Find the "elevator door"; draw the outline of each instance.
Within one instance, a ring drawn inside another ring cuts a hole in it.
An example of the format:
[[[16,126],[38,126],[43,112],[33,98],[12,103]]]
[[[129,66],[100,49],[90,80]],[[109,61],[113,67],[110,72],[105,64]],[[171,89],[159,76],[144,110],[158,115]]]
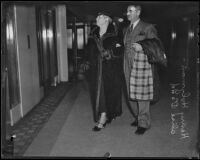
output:
[[[198,49],[197,44],[198,43],[196,39],[195,40],[195,35],[197,35],[197,31],[198,23],[197,25],[198,20],[196,15],[192,15],[188,16],[184,16],[179,18],[174,21],[174,27],[173,31],[172,36],[174,39],[171,52],[171,59],[173,70],[176,74],[174,74],[176,78],[176,75],[180,74],[180,70],[184,69],[187,74],[187,80],[190,85],[195,81],[196,73],[196,61],[198,53],[197,52]]]
[[[12,146],[11,152],[13,151],[13,141],[10,141],[11,135],[12,135],[10,109],[11,109],[20,103],[19,94],[19,79],[18,75],[17,56],[16,46],[15,27],[14,10],[14,6],[12,5],[5,5],[5,3],[1,5],[1,58],[1,149],[2,157],[6,156],[11,153],[9,152],[8,151],[8,147]]]
[[[175,79],[178,83],[179,82],[183,79],[182,78],[180,75],[180,70],[184,67],[185,69],[188,68],[189,62],[189,55],[192,54],[194,54],[189,51],[190,40],[188,35],[190,30],[190,19],[187,17],[182,17],[175,19],[172,24],[172,30],[171,34],[172,42],[170,54],[170,65],[169,65],[172,76],[169,78],[174,81]]]
[[[46,88],[44,89],[46,89],[55,83],[55,78],[58,74],[57,60],[56,43],[56,27],[55,22],[56,24],[55,13],[55,9],[47,7],[39,7],[41,8],[36,8],[37,26],[37,32],[38,46],[39,62],[40,84]]]

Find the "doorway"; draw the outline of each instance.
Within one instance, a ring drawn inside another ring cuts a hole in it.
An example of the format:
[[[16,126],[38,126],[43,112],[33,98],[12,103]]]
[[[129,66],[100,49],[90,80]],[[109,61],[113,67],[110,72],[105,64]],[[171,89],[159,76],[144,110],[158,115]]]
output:
[[[73,23],[69,23],[67,26],[68,42],[67,42],[69,57],[69,74],[70,80],[76,80],[78,75],[79,74],[80,66],[84,59],[85,50],[87,43],[88,34],[91,26],[84,23],[76,22],[76,18],[74,18]]]

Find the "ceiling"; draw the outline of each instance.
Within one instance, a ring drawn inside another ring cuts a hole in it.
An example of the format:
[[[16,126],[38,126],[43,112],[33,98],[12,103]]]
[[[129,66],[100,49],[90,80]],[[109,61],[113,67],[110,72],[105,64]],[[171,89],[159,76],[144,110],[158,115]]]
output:
[[[98,12],[102,11],[106,11],[107,12],[113,16],[124,18],[126,19],[126,10],[128,5],[133,4],[137,4],[141,5],[142,9],[142,13],[141,15],[144,20],[151,22],[155,21],[159,19],[168,18],[173,17],[179,14],[186,14],[189,12],[195,12],[195,10],[198,14],[199,7],[198,9],[199,3],[198,1],[175,1],[169,2],[171,1],[159,1],[107,1],[66,1],[67,10],[69,14],[68,17],[72,16],[72,15],[76,16],[78,21],[82,22],[84,21],[88,22],[90,21],[94,21],[96,16]]]
[[[189,13],[199,13],[199,1],[195,1],[189,0],[191,1],[6,1],[4,2],[10,3],[32,5],[47,6],[52,5],[50,6],[55,6],[59,4],[66,5],[67,11],[68,22],[69,22],[73,21],[73,17],[77,17],[77,22],[88,22],[95,21],[96,16],[98,12],[103,11],[105,11],[112,15],[112,16],[124,18],[126,21],[126,10],[128,5],[133,4],[137,4],[141,5],[142,9],[142,13],[141,15],[142,19],[148,22],[153,22],[161,19],[163,20],[176,17],[177,16],[182,15],[186,15]]]

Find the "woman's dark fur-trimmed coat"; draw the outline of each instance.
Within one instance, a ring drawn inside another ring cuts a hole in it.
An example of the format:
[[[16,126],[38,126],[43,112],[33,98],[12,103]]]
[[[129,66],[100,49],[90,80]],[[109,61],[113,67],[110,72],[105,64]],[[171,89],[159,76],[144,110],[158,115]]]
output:
[[[122,111],[122,104],[121,100],[122,88],[122,82],[123,68],[122,61],[123,55],[122,57],[123,52],[122,43],[118,37],[115,27],[111,24],[110,23],[107,29],[107,31],[100,39],[99,32],[99,27],[94,28],[91,33],[89,37],[85,55],[85,60],[89,65],[88,78],[90,86],[91,96],[93,106],[97,105],[96,104],[97,90],[98,79],[100,75],[98,75],[98,69],[101,56],[102,57],[100,52],[98,49],[95,39],[101,41],[102,44],[104,49],[106,50],[110,57],[110,59],[107,59],[103,58],[102,65],[102,72],[100,92],[99,107],[99,113],[104,112],[106,112],[109,119],[115,118],[117,116],[121,115]]]

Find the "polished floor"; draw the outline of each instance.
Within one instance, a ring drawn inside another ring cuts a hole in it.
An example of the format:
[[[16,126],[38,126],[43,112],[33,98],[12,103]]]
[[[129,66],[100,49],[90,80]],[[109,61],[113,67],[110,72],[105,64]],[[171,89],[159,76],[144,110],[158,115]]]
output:
[[[32,109],[25,117],[15,124],[12,128],[12,135],[16,136],[17,137],[12,140],[14,141],[13,156],[20,156],[24,154],[26,150],[40,131],[48,121],[51,116],[55,110],[59,105],[60,102],[70,88],[71,87],[71,83],[62,83],[56,87],[52,87],[48,88],[48,94],[45,98],[41,100],[41,102]]]
[[[123,97],[123,112],[122,116],[118,118],[101,131],[96,133],[91,130],[94,125],[88,87],[86,81],[80,81],[73,83],[60,84],[49,93],[52,93],[42,101],[22,120],[15,125],[12,132],[17,136],[14,140],[14,157],[73,157],[102,157],[106,156],[117,157],[189,157],[187,158],[198,157],[197,149],[196,148],[198,136],[198,111],[197,92],[190,83],[187,88],[182,86],[182,83],[173,82],[173,77],[169,78],[168,76],[164,77],[162,75],[162,88],[160,96],[161,98],[159,102],[151,106],[151,115],[152,127],[143,135],[135,135],[136,128],[129,125],[133,120],[133,118],[129,111]]]

